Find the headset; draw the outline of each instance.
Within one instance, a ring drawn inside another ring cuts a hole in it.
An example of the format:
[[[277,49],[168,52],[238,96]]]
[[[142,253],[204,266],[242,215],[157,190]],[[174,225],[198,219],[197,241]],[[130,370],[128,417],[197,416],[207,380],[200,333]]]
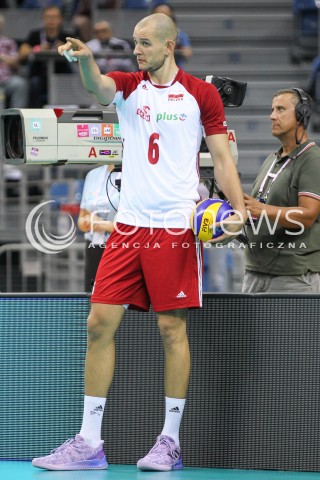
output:
[[[308,99],[307,95],[302,89],[298,88],[292,88],[292,91],[297,92],[299,96],[300,100],[296,105],[295,109],[296,117],[298,123],[303,125],[306,130],[307,127],[310,119],[311,113],[311,108],[309,99]]]

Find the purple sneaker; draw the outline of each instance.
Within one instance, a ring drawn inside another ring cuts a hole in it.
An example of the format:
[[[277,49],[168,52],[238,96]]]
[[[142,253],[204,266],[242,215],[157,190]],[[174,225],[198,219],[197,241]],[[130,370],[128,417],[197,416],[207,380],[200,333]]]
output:
[[[76,437],[68,440],[60,446],[52,451],[49,455],[43,457],[39,457],[32,460],[32,465],[36,467],[51,470],[75,470],[108,469],[108,464],[103,449],[103,441],[99,447],[95,448],[88,446],[80,435],[76,435]]]
[[[137,462],[137,467],[141,470],[166,471],[177,470],[183,469],[180,447],[175,444],[174,440],[170,437],[166,435],[158,435],[156,443],[145,457],[141,459]]]

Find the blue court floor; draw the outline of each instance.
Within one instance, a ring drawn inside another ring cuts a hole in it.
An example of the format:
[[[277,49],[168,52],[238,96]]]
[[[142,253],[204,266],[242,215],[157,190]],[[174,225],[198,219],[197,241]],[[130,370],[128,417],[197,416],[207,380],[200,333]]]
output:
[[[181,471],[171,472],[144,472],[138,471],[135,465],[110,465],[108,470],[94,471],[65,471],[61,472],[47,471],[32,467],[31,462],[15,461],[0,461],[0,479],[3,480],[111,480],[320,480],[320,473],[308,472],[287,472],[247,470],[237,470],[198,468],[187,467]]]

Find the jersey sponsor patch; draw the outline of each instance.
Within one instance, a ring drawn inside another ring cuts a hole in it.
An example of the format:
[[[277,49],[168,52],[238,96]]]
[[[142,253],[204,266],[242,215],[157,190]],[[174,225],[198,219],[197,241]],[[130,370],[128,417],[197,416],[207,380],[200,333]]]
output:
[[[182,93],[180,94],[169,94],[168,97],[168,101],[182,101],[184,97],[184,94]]]

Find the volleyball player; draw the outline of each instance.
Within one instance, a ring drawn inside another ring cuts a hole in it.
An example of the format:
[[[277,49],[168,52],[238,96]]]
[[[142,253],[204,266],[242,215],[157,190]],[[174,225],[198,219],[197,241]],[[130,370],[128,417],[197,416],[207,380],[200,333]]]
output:
[[[89,48],[77,39],[69,38],[57,51],[71,60],[78,59],[83,86],[103,105],[116,104],[123,145],[122,183],[120,201],[115,228],[110,237],[98,269],[91,299],[92,305],[88,320],[88,345],[86,357],[84,413],[80,432],[50,455],[32,460],[34,466],[52,470],[102,469],[108,467],[100,435],[102,418],[109,389],[114,374],[115,358],[114,337],[127,308],[148,311],[151,303],[155,312],[163,344],[165,359],[164,385],[165,397],[165,419],[163,428],[150,452],[136,463],[139,469],[167,471],[183,468],[179,439],[179,429],[186,400],[190,371],[190,354],[186,328],[188,309],[201,307],[201,250],[190,228],[190,214],[199,198],[198,190],[199,180],[198,162],[201,139],[204,135],[213,160],[217,182],[239,215],[234,215],[227,232],[221,239],[238,232],[246,218],[242,189],[237,171],[229,149],[224,109],[219,93],[213,85],[192,76],[177,67],[173,56],[178,28],[168,15],[157,13],[144,18],[135,26],[133,37],[139,71],[134,73],[112,72],[102,76]]]

